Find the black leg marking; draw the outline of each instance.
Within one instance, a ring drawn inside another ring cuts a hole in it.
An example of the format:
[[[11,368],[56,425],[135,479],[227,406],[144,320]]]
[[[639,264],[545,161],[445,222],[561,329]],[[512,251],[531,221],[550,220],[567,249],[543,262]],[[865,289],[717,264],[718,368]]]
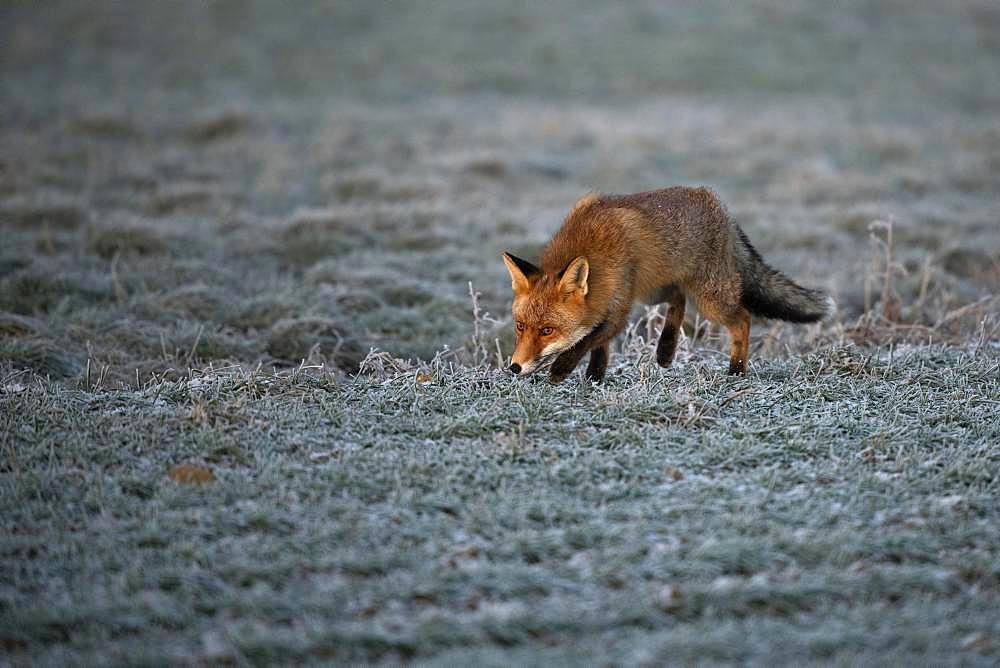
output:
[[[586,379],[596,382],[601,382],[604,378],[606,372],[608,361],[608,344],[595,347],[591,350],[589,363],[586,372]]]
[[[559,355],[551,367],[549,378],[552,383],[558,383],[565,379],[576,367],[608,325],[606,320],[598,324],[582,339],[572,347]]]
[[[657,362],[661,367],[666,368],[670,366],[674,357],[679,336],[683,324],[683,320],[686,304],[686,299],[680,291],[674,288],[670,295],[671,301],[665,318],[665,322],[658,342],[656,356]]]
[[[678,329],[668,322],[664,327],[659,338],[656,353],[657,363],[664,368],[668,368],[671,364],[675,353],[678,340]]]
[[[549,378],[552,383],[559,383],[565,379],[576,367],[582,359],[586,352],[586,348],[574,346],[557,357],[552,366],[550,371]]]

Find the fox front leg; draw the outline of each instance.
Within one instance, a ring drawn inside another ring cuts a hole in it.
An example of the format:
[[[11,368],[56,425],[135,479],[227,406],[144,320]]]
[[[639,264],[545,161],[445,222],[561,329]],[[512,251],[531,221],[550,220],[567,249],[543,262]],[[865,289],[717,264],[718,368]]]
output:
[[[560,354],[553,363],[550,373],[550,382],[558,383],[565,379],[576,367],[588,351],[595,349],[596,358],[592,357],[588,372],[588,378],[592,369],[596,372],[599,367],[602,378],[607,360],[607,342],[623,329],[628,316],[629,309],[626,305],[612,318],[605,319],[596,326],[582,339],[569,349]],[[597,352],[596,348],[603,348],[604,363],[600,363],[602,353]]]
[[[590,360],[586,372],[586,379],[599,383],[603,380],[607,368],[609,353],[609,349],[608,342],[593,348],[590,353]]]
[[[587,347],[578,344],[560,354],[555,360],[551,368],[549,376],[550,382],[556,384],[562,382],[578,365],[588,350]]]

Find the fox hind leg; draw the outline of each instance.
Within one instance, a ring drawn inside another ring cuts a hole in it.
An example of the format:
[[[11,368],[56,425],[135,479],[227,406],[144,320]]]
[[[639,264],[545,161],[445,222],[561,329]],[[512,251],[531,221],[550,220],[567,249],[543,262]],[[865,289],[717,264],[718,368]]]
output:
[[[586,379],[596,382],[601,382],[604,378],[607,367],[609,355],[609,347],[608,343],[604,343],[593,348],[590,353],[590,360],[586,372]]]
[[[671,286],[660,293],[669,304],[665,322],[658,341],[656,353],[656,360],[661,367],[666,368],[670,366],[674,357],[685,311],[686,301],[684,294],[677,287]]]
[[[731,340],[731,353],[730,364],[728,374],[733,375],[745,373],[749,350],[750,315],[744,310],[739,316],[727,325]]]

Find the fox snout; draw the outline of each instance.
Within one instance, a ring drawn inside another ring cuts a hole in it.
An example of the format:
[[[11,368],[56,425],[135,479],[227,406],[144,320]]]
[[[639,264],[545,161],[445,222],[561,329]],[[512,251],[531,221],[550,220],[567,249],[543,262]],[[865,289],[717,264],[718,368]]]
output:
[[[512,374],[519,376],[529,376],[543,366],[544,359],[532,359],[528,360],[525,360],[521,363],[512,361],[508,369]]]
[[[518,346],[511,358],[511,363],[507,369],[512,373],[521,377],[527,377],[538,371],[547,367],[561,351],[554,344],[540,350],[531,348],[530,344]]]

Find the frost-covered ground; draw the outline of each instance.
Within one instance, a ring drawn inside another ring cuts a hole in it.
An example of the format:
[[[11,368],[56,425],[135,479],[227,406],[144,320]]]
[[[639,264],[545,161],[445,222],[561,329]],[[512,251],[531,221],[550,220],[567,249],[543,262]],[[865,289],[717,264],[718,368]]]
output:
[[[524,5],[489,3],[80,3],[8,4],[0,12],[0,661],[41,663],[356,660],[508,663],[717,661],[995,663],[1000,646],[998,521],[1000,332],[1000,14],[990,2],[628,4],[557,1]],[[755,325],[749,375],[725,377],[724,338],[692,317],[676,368],[663,372],[650,361],[658,315],[640,311],[603,387],[513,380],[490,367],[510,350],[509,283],[498,252],[534,256],[575,199],[589,189],[624,192],[680,183],[715,187],[767,260],[806,284],[828,289],[840,304],[836,317],[820,326]],[[205,486],[176,483],[167,472],[185,462],[213,476]],[[469,282],[492,317],[473,322]]]
[[[717,359],[682,355],[678,368],[665,373],[633,358],[621,359],[605,386],[518,381],[499,371],[434,364],[412,369],[375,371],[352,381],[324,375],[219,373],[133,390],[87,392],[34,384],[3,398],[4,471],[2,503],[3,643],[12,656],[48,663],[351,660],[418,660],[446,664],[743,662],[994,663],[997,623],[1000,438],[1000,354],[928,347],[875,357],[848,346],[811,354],[798,361],[760,361],[746,378],[729,378]],[[180,461],[210,469],[215,481],[202,485],[176,484],[165,473]]]

